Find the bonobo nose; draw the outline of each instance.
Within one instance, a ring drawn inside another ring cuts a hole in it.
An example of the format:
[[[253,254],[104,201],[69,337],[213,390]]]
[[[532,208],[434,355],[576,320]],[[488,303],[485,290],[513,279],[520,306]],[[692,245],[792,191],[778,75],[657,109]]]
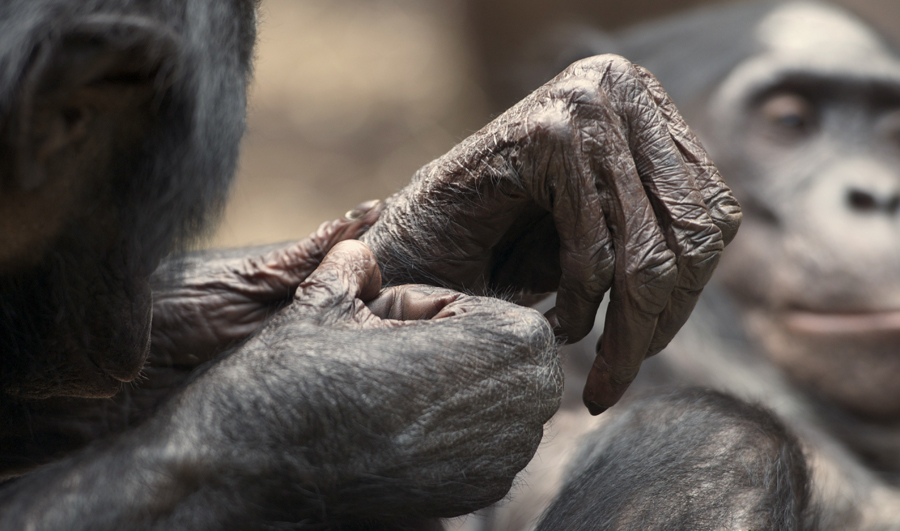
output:
[[[895,190],[890,192],[879,191],[858,187],[850,187],[847,191],[846,200],[849,208],[856,213],[886,214],[892,216],[896,214],[900,208],[900,191]]]

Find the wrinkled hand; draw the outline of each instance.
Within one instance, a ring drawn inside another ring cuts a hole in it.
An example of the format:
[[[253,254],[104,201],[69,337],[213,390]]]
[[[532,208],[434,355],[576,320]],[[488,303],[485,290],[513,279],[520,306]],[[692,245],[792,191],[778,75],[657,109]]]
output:
[[[307,497],[295,507],[327,507],[329,515],[446,516],[473,511],[505,496],[517,472],[529,462],[542,438],[543,426],[559,406],[563,382],[551,328],[537,311],[495,299],[468,296],[431,286],[403,286],[380,291],[381,281],[376,259],[362,243],[348,241],[335,246],[318,269],[298,287],[296,299],[235,353],[222,360],[189,387],[187,395],[177,401],[201,412],[182,421],[204,431],[205,448],[216,448],[216,433],[228,433],[227,459],[248,459],[237,468],[256,474],[284,474],[302,481]],[[242,478],[247,487],[274,482]],[[229,466],[217,460],[218,470]]]
[[[548,314],[558,335],[574,343],[590,331],[604,293],[611,290],[604,334],[584,392],[584,402],[595,415],[616,403],[636,375],[644,358],[663,349],[689,316],[725,245],[734,237],[741,220],[740,208],[721,176],[656,79],[648,72],[619,57],[607,55],[587,59],[576,63],[441,158],[421,169],[408,187],[388,201],[388,208],[362,240],[373,248],[389,284],[421,282],[477,292],[524,294],[558,291],[556,308]]]
[[[329,250],[338,242],[359,237],[376,221],[384,205],[380,202],[370,201],[360,205],[340,219],[324,223],[310,236],[298,242],[263,250],[204,251],[177,258],[155,273],[153,291],[154,299],[150,365],[192,367],[241,342],[257,331],[268,318],[288,303],[300,283],[314,271]]]

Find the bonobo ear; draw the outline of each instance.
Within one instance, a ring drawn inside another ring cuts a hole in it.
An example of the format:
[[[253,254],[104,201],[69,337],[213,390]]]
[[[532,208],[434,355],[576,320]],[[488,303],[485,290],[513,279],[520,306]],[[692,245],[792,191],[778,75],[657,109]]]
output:
[[[22,79],[20,95],[6,132],[5,147],[12,163],[11,174],[13,190],[29,192],[45,184],[77,159],[94,159],[110,156],[116,145],[133,138],[152,116],[153,111],[173,81],[178,49],[177,39],[173,33],[150,19],[109,15],[96,15],[75,22],[39,44]]]

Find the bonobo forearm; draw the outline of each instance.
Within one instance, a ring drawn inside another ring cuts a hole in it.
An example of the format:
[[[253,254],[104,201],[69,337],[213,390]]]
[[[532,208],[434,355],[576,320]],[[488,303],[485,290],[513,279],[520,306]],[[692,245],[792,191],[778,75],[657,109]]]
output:
[[[302,416],[280,417],[276,397],[265,392],[277,383],[272,378],[292,380],[291,388],[308,389],[316,384],[301,376],[304,370],[277,371],[265,368],[267,355],[258,348],[234,354],[237,359],[214,366],[166,403],[155,417],[134,430],[93,446],[75,456],[17,480],[0,493],[0,529],[83,529],[87,530],[152,529],[243,529],[250,523],[278,517],[277,506],[290,501],[291,517],[301,519],[313,516],[313,510],[305,501],[303,484],[313,487],[322,482],[300,453],[286,454],[295,444],[304,449],[309,438]],[[289,423],[283,433],[261,427],[272,421]],[[249,366],[240,362],[255,355],[259,357]],[[304,401],[292,396],[289,401],[299,405]]]
[[[424,516],[453,516],[484,507],[506,494],[516,473],[529,461],[540,440],[541,427],[559,405],[561,378],[552,331],[538,313],[493,300],[471,299],[447,306],[458,314],[432,322],[426,328],[415,324],[364,330],[325,328],[321,322],[299,322],[293,310],[303,311],[303,305],[290,306],[238,351],[215,363],[177,394],[148,422],[110,441],[20,479],[0,493],[0,529],[240,529],[263,521],[352,522],[374,517],[387,520]]]
[[[529,461],[540,440],[541,427],[558,408],[561,379],[552,332],[539,313],[492,300],[479,299],[480,308],[470,300],[459,304],[459,315],[430,323],[427,328],[414,325],[361,331],[279,326],[278,319],[290,319],[290,314],[280,316],[237,355],[214,368],[236,387],[232,389],[257,415],[283,426],[267,444],[271,467],[290,469],[298,457],[303,465],[279,491],[289,505],[318,507],[311,521],[337,515],[349,522],[374,515],[384,520],[414,516],[453,516],[484,507],[506,494],[516,473]],[[231,418],[248,418],[242,410]]]
[[[153,292],[152,365],[194,367],[240,344],[262,327],[267,319],[289,303],[298,285],[314,271],[329,250],[339,242],[357,237],[370,227],[378,217],[383,206],[378,200],[360,204],[342,218],[324,223],[306,238],[295,242],[234,249],[198,251],[168,258],[156,271],[151,282]]]
[[[162,430],[151,430],[152,423],[112,442],[95,446],[72,458],[67,459],[18,480],[0,492],[0,527],[3,531],[24,529],[43,530],[95,530],[175,528],[172,523],[182,519],[189,528],[202,529],[213,522],[202,521],[211,516],[219,517],[219,512],[202,511],[204,502],[212,502],[196,453],[174,441],[161,440]],[[227,512],[227,505],[220,511]]]

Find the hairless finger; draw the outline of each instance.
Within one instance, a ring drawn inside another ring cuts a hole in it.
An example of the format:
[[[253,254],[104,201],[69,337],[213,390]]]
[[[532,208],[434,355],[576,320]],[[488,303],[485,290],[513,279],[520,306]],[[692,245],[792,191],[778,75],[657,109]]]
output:
[[[678,271],[675,286],[665,307],[659,316],[654,336],[647,353],[653,355],[666,346],[686,321],[695,305],[703,288],[710,279],[724,248],[721,232],[710,216],[703,196],[698,188],[696,177],[700,168],[693,164],[687,164],[670,130],[672,126],[643,82],[643,76],[637,75],[629,82],[621,81],[609,89],[621,91],[631,97],[619,97],[627,123],[636,164],[646,191],[655,209],[659,223],[670,249],[674,252]]]
[[[282,288],[286,295],[291,292],[316,269],[330,249],[341,241],[358,238],[376,221],[384,207],[384,202],[373,200],[360,204],[342,218],[322,223],[314,233],[294,244],[271,252],[257,260],[253,260],[245,276]]]
[[[452,290],[425,285],[415,284],[390,287],[384,290],[376,297],[365,304],[375,316],[384,319],[402,321],[429,320],[440,316],[449,316],[448,312],[441,313],[448,305],[463,297],[460,293]]]
[[[696,181],[705,201],[712,219],[722,234],[724,244],[728,245],[736,235],[741,223],[742,216],[740,206],[721,174],[709,156],[696,135],[687,124],[658,80],[648,70],[638,66],[636,69],[660,111],[666,118],[672,138],[678,146],[686,163],[693,168]]]
[[[614,270],[614,255],[611,235],[605,221],[599,193],[595,184],[596,175],[608,161],[602,160],[608,120],[615,120],[607,105],[592,105],[594,99],[602,96],[595,86],[582,87],[561,85],[548,94],[549,108],[540,114],[540,122],[533,126],[540,135],[540,141],[535,141],[529,166],[522,169],[523,177],[535,187],[546,187],[548,191],[532,190],[533,195],[553,198],[550,207],[559,240],[559,259],[560,273],[555,315],[556,335],[572,343],[588,335],[594,324],[597,310],[611,284]],[[575,109],[562,102],[575,102]],[[578,99],[588,100],[582,107]],[[584,115],[598,113],[603,116]]]
[[[295,294],[294,315],[305,314],[315,315],[319,313],[329,314],[331,310],[345,311],[346,302],[358,299],[365,302],[377,297],[381,288],[381,275],[376,259],[366,245],[359,241],[349,240],[337,244],[327,254],[317,269],[304,281],[299,286]]]
[[[584,146],[595,165],[593,170],[607,226],[612,234],[615,250],[615,272],[602,347],[588,378],[583,397],[592,413],[597,414],[616,403],[635,376],[646,353],[657,323],[657,317],[668,302],[677,274],[674,254],[669,248],[640,177],[622,119],[614,113],[597,117],[597,111],[610,105],[583,105],[579,119],[591,123],[603,123],[602,129],[580,123],[581,127],[599,132]],[[631,64],[623,59],[610,63],[609,58],[598,58],[604,68],[596,78],[598,84],[604,83],[611,70],[625,76]],[[590,62],[578,64],[588,72],[596,70]]]

